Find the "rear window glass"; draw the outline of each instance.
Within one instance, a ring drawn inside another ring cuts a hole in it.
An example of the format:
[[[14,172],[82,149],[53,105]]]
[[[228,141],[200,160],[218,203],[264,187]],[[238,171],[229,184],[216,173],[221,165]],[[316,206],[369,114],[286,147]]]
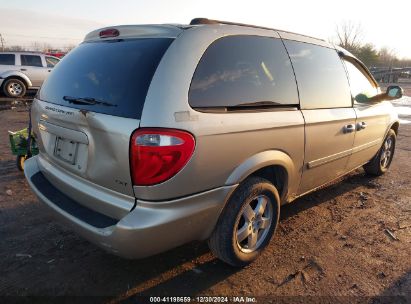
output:
[[[13,54],[0,54],[0,65],[15,65],[15,55]]]
[[[42,67],[43,67],[42,60],[41,62],[41,57],[36,55],[21,55],[21,65],[27,66]]]
[[[262,105],[267,103],[274,105],[295,105],[299,104],[295,78],[289,58],[281,40],[276,38],[253,36],[228,36],[215,41],[206,51],[198,65],[192,80],[189,93],[189,102],[192,107],[226,107]]]
[[[140,119],[146,95],[152,78],[163,55],[173,40],[169,38],[146,38],[144,39],[134,39],[94,42],[85,42],[73,50],[58,63],[43,85],[39,93],[39,99],[49,102],[78,109],[84,109],[96,112],[123,117]],[[115,105],[99,104],[90,105],[80,104],[75,104],[63,99],[64,95],[75,98],[93,98],[99,101]]]

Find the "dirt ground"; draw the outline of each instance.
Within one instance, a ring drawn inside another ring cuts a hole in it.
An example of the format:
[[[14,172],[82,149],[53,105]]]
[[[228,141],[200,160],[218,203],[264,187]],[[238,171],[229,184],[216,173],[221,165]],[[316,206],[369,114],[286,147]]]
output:
[[[388,173],[378,178],[367,177],[361,169],[323,189],[299,199],[281,209],[281,224],[268,249],[255,263],[243,269],[234,269],[215,259],[209,251],[205,243],[193,243],[147,259],[130,261],[108,254],[74,234],[71,230],[55,221],[46,207],[39,203],[28,187],[23,174],[17,170],[14,158],[9,151],[7,130],[17,130],[26,126],[28,114],[23,107],[0,111],[0,296],[99,296],[86,299],[86,302],[125,301],[139,303],[139,296],[193,296],[197,295],[216,296],[255,296],[258,303],[274,301],[306,303],[311,302],[356,303],[411,303],[411,135],[411,99],[398,104],[403,122],[400,128],[395,158]]]

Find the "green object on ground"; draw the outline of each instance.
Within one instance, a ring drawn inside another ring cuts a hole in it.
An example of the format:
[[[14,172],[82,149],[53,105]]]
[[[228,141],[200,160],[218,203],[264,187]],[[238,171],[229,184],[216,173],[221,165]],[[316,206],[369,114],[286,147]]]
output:
[[[26,128],[19,131],[13,132],[12,131],[8,131],[12,154],[14,155],[23,156],[27,155],[28,135],[28,128]],[[33,155],[37,155],[38,153],[38,149],[36,141],[32,132],[31,137],[31,154]]]

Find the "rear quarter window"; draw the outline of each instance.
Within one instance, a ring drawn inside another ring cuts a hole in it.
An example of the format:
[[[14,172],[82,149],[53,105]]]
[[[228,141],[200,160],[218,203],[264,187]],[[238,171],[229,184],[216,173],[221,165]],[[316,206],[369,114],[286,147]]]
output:
[[[228,36],[217,40],[210,45],[202,57],[197,67],[192,80],[189,92],[189,104],[194,108],[231,107],[264,103],[269,103],[273,105],[295,105],[299,104],[296,84],[289,58],[281,40],[276,38],[256,36]]]
[[[60,61],[57,58],[46,56],[45,58],[46,60],[47,66],[48,68],[52,68]]]
[[[25,66],[42,67],[43,67],[42,61],[40,56],[34,55],[21,55],[21,65]]]
[[[93,42],[84,42],[63,58],[54,68],[52,72],[43,85],[37,97],[41,100],[64,106],[123,117],[140,119],[147,92],[153,76],[162,57],[173,40],[169,38],[142,38],[140,39],[124,39]],[[98,104],[93,105],[75,104],[63,99],[64,96],[79,98],[91,98],[115,105],[109,106]]]

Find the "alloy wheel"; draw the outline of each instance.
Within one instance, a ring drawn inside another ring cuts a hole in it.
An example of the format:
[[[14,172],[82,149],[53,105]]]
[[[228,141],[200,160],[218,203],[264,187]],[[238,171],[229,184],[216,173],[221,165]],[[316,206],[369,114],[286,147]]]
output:
[[[388,137],[384,143],[383,148],[381,154],[380,163],[382,168],[384,168],[384,169],[388,167],[391,161],[392,156],[393,152],[394,144],[393,146],[393,141],[391,137]]]
[[[264,242],[269,232],[269,229],[271,225],[273,216],[273,208],[269,198],[264,195],[258,195],[246,204],[236,222],[235,234],[237,245],[241,251],[248,253],[253,252],[259,248]]]
[[[12,82],[8,84],[7,89],[11,96],[12,95],[14,96],[18,96],[23,92],[23,88],[21,84],[16,82]]]

